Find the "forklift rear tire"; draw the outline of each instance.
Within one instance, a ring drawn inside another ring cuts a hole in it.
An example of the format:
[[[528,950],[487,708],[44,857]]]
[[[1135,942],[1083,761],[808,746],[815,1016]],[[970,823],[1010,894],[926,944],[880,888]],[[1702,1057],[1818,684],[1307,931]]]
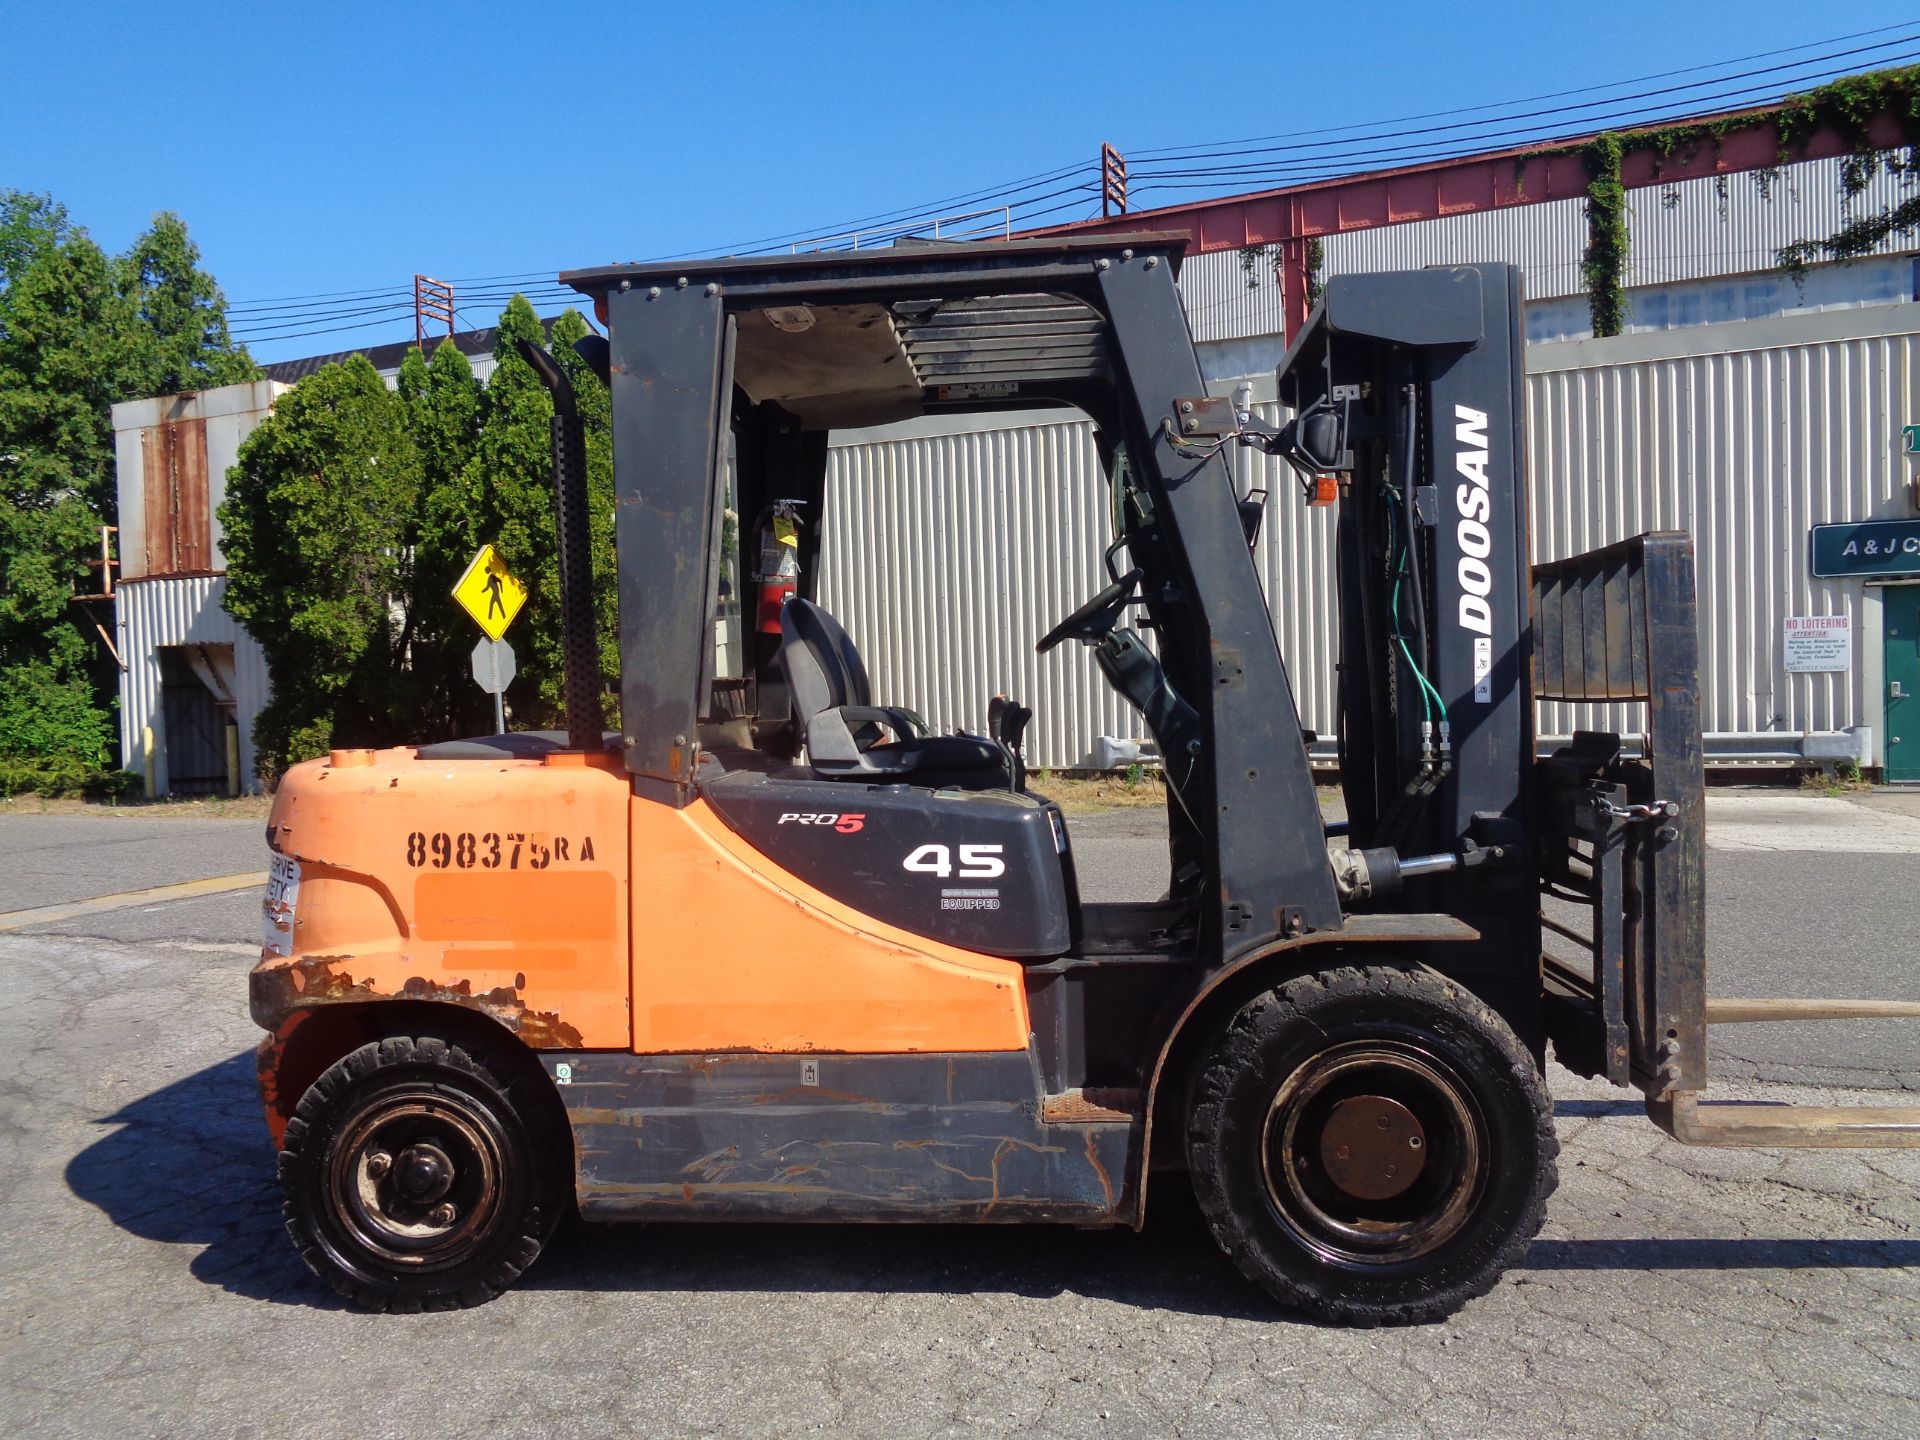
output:
[[[485,1303],[513,1283],[538,1256],[562,1212],[567,1164],[551,1122],[543,1124],[529,1074],[475,1045],[465,1049],[437,1038],[394,1037],[361,1046],[331,1067],[304,1093],[286,1130],[278,1167],[287,1229],[306,1264],[356,1306],[375,1311],[445,1310]]]
[[[1334,969],[1293,979],[1247,1003],[1230,1022],[1196,1077],[1186,1135],[1195,1196],[1220,1246],[1243,1272],[1284,1305],[1341,1324],[1362,1326],[1436,1322],[1492,1288],[1500,1274],[1523,1258],[1558,1180],[1551,1100],[1533,1060],[1508,1025],[1481,1001],[1425,967],[1390,962]]]

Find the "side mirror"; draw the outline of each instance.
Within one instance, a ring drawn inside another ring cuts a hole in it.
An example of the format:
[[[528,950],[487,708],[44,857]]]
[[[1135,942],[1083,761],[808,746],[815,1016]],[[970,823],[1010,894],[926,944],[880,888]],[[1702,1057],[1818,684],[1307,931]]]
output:
[[[1313,468],[1324,471],[1340,470],[1348,467],[1344,437],[1343,415],[1332,409],[1313,410],[1301,417],[1297,433],[1297,447]]]

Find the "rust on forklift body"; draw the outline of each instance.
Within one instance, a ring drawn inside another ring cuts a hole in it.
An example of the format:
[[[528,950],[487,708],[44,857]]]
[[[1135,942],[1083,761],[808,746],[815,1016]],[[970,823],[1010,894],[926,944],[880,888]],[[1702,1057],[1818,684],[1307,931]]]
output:
[[[494,1020],[534,1049],[580,1049],[585,1044],[579,1031],[554,1012],[530,1010],[519,995],[525,975],[515,974],[519,985],[501,985],[476,993],[471,980],[435,981],[419,975],[408,976],[395,990],[381,990],[371,978],[356,979],[345,967],[354,961],[351,955],[299,955],[266,961],[253,972],[250,985],[250,1010],[257,1025],[275,1030],[287,1015],[323,1006],[389,999],[451,1004],[473,1010]]]

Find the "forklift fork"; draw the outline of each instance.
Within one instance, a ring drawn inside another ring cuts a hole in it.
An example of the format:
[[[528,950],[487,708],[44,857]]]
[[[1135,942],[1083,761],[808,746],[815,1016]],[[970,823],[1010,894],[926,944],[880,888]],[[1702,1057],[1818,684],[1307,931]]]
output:
[[[1533,569],[1535,698],[1572,703],[1644,702],[1648,715],[1641,757],[1626,758],[1620,736],[1587,731],[1541,763],[1540,876],[1543,895],[1585,906],[1587,932],[1542,911],[1544,928],[1587,951],[1589,966],[1546,954],[1542,971],[1557,1051],[1577,1071],[1643,1090],[1650,1118],[1677,1141],[1703,1146],[1920,1147],[1920,1107],[1829,1107],[1705,1101],[1708,1026],[1715,1024],[1920,1017],[1920,1003],[1876,1000],[1708,999],[1705,992],[1704,873],[1705,822],[1692,543],[1684,533],[1652,533]]]

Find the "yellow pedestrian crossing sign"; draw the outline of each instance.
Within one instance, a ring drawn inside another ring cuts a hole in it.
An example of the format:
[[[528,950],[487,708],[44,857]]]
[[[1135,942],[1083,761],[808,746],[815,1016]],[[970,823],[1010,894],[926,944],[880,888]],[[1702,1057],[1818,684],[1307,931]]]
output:
[[[481,547],[451,592],[490,639],[498,641],[526,602],[527,590],[509,571],[491,544]]]

